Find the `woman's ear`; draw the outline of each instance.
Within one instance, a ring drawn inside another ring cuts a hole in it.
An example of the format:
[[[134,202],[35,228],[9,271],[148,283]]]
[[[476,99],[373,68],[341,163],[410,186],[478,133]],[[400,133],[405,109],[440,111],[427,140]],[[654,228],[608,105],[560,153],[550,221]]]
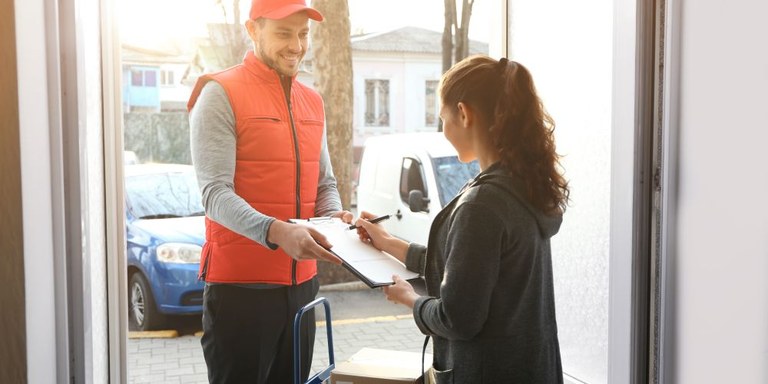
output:
[[[457,106],[459,117],[462,123],[462,126],[466,128],[471,126],[474,122],[474,111],[471,106],[463,102],[459,102]]]

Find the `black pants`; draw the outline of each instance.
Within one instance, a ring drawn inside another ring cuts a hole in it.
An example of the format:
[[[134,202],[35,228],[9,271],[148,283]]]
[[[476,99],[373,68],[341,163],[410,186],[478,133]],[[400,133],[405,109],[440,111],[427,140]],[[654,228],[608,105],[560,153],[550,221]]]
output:
[[[201,341],[210,383],[293,384],[293,323],[295,315],[299,308],[314,300],[319,288],[318,280],[314,278],[300,285],[275,288],[257,289],[226,285],[205,286],[202,323],[204,333]],[[313,310],[304,314],[300,330],[301,350],[301,382],[305,382],[309,375],[312,359],[315,334],[315,319]]]

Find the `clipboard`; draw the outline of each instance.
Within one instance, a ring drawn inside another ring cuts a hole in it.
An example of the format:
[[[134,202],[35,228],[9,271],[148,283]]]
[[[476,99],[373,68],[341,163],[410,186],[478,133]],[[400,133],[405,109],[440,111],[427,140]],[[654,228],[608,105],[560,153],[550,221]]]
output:
[[[342,265],[359,279],[371,288],[393,285],[392,275],[396,274],[406,280],[417,278],[418,274],[407,269],[404,264],[393,256],[374,247],[360,240],[355,230],[349,230],[349,225],[338,218],[320,217],[307,219],[290,219],[289,222],[314,228],[324,235],[332,245],[330,251],[342,260]]]

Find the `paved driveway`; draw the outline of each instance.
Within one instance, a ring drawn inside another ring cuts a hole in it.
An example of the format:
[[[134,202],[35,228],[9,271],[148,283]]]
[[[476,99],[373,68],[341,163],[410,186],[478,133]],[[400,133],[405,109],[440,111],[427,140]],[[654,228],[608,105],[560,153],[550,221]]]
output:
[[[322,288],[318,296],[326,297],[331,305],[333,347],[336,364],[343,362],[362,348],[369,347],[416,352],[421,352],[424,338],[415,325],[409,310],[403,306],[387,302],[380,289],[371,289],[358,282]],[[182,321],[177,331],[155,334],[162,337],[142,337],[134,332],[128,343],[128,382],[132,384],[147,383],[207,383],[206,368],[201,352],[198,317]],[[323,310],[319,309],[317,317],[318,323],[313,364],[313,373],[328,366],[328,351]],[[420,291],[423,286],[416,286]]]

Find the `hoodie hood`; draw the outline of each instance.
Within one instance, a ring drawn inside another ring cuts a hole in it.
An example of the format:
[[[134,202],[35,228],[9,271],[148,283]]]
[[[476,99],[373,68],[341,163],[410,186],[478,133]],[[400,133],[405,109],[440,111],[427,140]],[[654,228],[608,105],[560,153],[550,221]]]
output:
[[[531,204],[525,197],[524,189],[521,182],[508,174],[504,170],[497,162],[477,176],[469,186],[474,186],[487,184],[496,186],[520,202],[531,214],[536,220],[540,233],[544,238],[548,239],[557,234],[561,225],[563,217],[562,213],[554,215],[549,215],[545,214]]]

